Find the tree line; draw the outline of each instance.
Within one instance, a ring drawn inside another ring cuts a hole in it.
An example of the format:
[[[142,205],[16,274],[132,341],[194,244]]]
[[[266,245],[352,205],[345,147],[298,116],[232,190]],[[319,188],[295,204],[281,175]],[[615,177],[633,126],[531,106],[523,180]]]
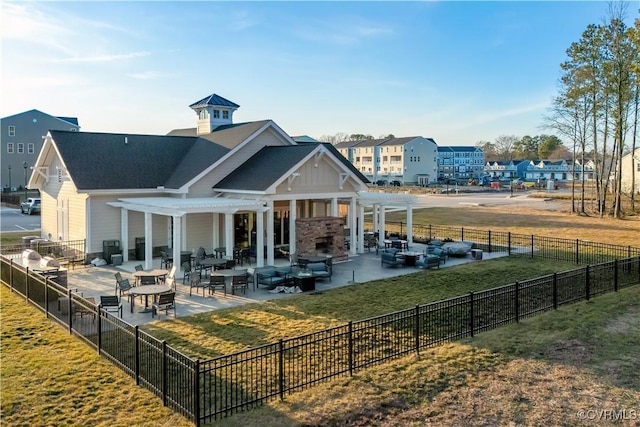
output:
[[[636,19],[632,28],[625,25],[626,7],[625,3],[610,3],[608,15],[601,24],[589,24],[580,38],[567,49],[567,59],[560,66],[562,72],[559,91],[545,120],[545,126],[554,130],[571,142],[571,149],[574,159],[584,160],[589,155],[595,163],[595,187],[597,210],[601,217],[609,212],[616,218],[621,218],[623,196],[630,198],[631,209],[635,210],[635,193],[624,194],[622,187],[622,159],[625,154],[635,151],[637,144],[638,122],[638,108],[640,89],[640,20]],[[574,184],[572,194],[572,211],[585,214],[585,175],[581,174],[579,188]],[[631,170],[631,189],[635,188],[635,170]],[[611,209],[607,205],[607,194],[613,194]],[[575,192],[580,191],[580,197],[576,197]]]
[[[556,135],[547,135],[544,134],[532,136],[526,135],[521,138],[514,135],[500,135],[494,142],[484,141],[476,142],[476,146],[483,148],[486,162],[520,160],[550,160],[571,159],[571,152]]]

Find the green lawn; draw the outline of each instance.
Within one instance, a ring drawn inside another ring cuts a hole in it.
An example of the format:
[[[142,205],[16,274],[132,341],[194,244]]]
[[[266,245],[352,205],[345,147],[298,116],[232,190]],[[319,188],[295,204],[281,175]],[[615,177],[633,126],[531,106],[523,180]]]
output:
[[[451,268],[425,270],[412,274],[335,289],[324,292],[247,305],[166,321],[144,325],[141,328],[189,355],[200,358],[208,358],[237,351],[291,337],[343,324],[413,307],[417,304],[422,304],[511,283],[528,278],[538,277],[558,271],[576,268],[575,264],[525,258],[510,257],[471,263]]]

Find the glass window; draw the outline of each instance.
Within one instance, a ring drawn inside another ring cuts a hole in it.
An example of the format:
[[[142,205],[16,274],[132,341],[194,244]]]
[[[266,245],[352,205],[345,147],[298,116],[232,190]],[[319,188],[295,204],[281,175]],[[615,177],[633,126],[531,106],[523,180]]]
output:
[[[8,136],[15,136],[15,126],[8,126]]]
[[[213,110],[213,117],[217,119],[218,118],[220,118],[220,110]]]
[[[19,154],[23,154],[24,152],[24,144],[22,143],[18,143],[17,146],[17,153]]]
[[[13,154],[14,152],[14,144],[12,143],[8,143],[7,146],[7,153],[9,154]]]
[[[28,147],[28,152],[29,154],[33,154],[34,152],[34,145],[33,143],[29,143],[27,147]]]
[[[223,111],[223,119],[229,119],[229,111],[225,111],[227,110]]]

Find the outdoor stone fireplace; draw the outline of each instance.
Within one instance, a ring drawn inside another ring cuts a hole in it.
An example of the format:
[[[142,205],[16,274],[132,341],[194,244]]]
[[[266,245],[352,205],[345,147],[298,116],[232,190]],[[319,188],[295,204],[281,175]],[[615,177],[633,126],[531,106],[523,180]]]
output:
[[[333,255],[333,262],[348,259],[348,252],[345,245],[345,236],[344,219],[341,217],[314,217],[310,218],[302,218],[296,219],[296,252],[300,255]]]

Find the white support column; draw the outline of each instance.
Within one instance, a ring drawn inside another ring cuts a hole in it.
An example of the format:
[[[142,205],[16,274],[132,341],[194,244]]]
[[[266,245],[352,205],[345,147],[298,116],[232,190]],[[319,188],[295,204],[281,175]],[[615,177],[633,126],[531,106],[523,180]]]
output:
[[[265,234],[264,225],[264,212],[258,211],[256,214],[256,225],[257,229],[256,234],[256,262],[258,267],[264,267],[264,232]]]
[[[124,208],[121,208],[121,238],[120,245],[122,252],[123,262],[129,262],[128,253],[129,248],[128,243],[129,243],[128,238],[128,210]]]
[[[181,244],[185,249],[186,250],[190,250],[192,251],[192,255],[195,255],[195,248],[189,248],[187,244],[187,215],[184,215],[181,219]]]
[[[356,202],[356,198],[352,196],[350,203],[349,210],[349,214],[351,233],[350,252],[351,256],[357,254],[357,250],[358,246],[362,240],[362,227],[357,227]]]
[[[267,251],[267,265],[273,265],[275,257],[274,250],[274,204],[271,200],[267,202],[268,211],[267,212],[267,225],[266,229],[267,233],[266,237]]]
[[[252,235],[253,235],[254,230],[253,226],[255,213],[253,212],[249,212],[248,215],[248,243],[249,247],[250,247],[255,244],[255,242]]]
[[[221,246],[220,241],[220,214],[218,213],[213,213],[212,216],[212,252],[215,248],[219,248]]]
[[[234,241],[234,237],[233,235],[234,229],[233,214],[225,214],[224,218],[225,234],[225,253],[227,257],[233,258]]]
[[[413,218],[412,205],[408,205],[407,208],[407,243],[408,245],[412,245],[413,241],[413,236],[412,232],[413,226]]]
[[[379,209],[379,205],[377,204],[373,204],[372,209],[372,219],[373,231],[374,233],[379,231],[378,221]]]
[[[382,242],[385,238],[385,206],[383,205],[379,205],[378,210],[379,208],[379,237],[379,241]]]
[[[336,217],[338,217],[338,199],[336,198],[332,198],[331,201],[331,216]]]
[[[364,215],[365,211],[364,206],[358,205],[357,209],[358,239],[358,253],[364,253]]]
[[[174,264],[179,272],[181,265],[180,261],[181,259],[182,244],[181,246],[182,239],[182,235],[181,216],[172,216],[171,219],[173,222],[173,258]]]
[[[153,251],[152,214],[146,211],[144,215],[145,243],[145,269],[149,270],[153,268],[153,261],[152,257]]]
[[[289,213],[289,254],[296,254],[296,228],[295,224],[297,216],[297,200],[295,199],[290,200]]]

